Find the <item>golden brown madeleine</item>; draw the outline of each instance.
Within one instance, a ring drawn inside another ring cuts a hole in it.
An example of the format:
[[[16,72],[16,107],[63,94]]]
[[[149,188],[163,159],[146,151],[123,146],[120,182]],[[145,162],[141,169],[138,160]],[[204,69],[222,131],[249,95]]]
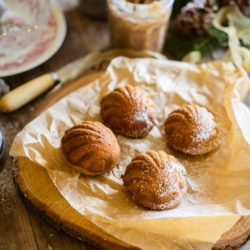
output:
[[[110,171],[113,167],[117,165],[120,159],[120,147],[115,136],[112,131],[101,123],[99,122],[85,121],[81,123],[74,126],[66,131],[61,141],[61,149],[64,156],[69,163],[78,171],[86,175],[100,175]]]
[[[190,155],[199,155],[207,153],[215,149],[219,146],[218,131],[217,125],[212,114],[208,112],[206,108],[195,105],[184,105],[170,113],[165,122],[165,131],[168,145],[174,149]]]
[[[147,151],[149,152],[137,155],[127,167],[124,175],[122,176],[124,184],[126,187],[133,200],[142,206],[154,210],[165,210],[174,208],[179,205],[187,190],[185,178],[186,170],[176,158],[161,151],[157,152],[153,151]]]
[[[128,85],[124,87],[119,87],[103,98],[101,102],[101,114],[105,124],[111,128],[114,132],[131,138],[138,138],[145,137],[153,127],[156,116],[156,107],[150,96],[145,91],[138,87]]]

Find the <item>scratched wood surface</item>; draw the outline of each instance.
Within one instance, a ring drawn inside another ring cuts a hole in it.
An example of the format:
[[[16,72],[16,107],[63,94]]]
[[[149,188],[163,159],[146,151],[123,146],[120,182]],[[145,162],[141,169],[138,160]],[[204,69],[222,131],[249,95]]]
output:
[[[95,249],[94,247],[69,237],[65,233],[57,231],[35,213],[24,205],[17,192],[13,181],[12,168],[12,160],[8,155],[9,150],[14,137],[22,128],[33,115],[43,101],[44,97],[41,97],[25,107],[11,114],[0,114],[0,127],[5,137],[5,151],[4,156],[0,164],[0,250],[15,250],[56,249],[60,250],[83,249]],[[104,50],[109,44],[107,23],[91,19],[84,16],[77,7],[65,12],[67,21],[68,29],[67,35],[64,43],[60,50],[48,61],[35,69],[16,76],[9,77],[5,79],[12,89],[29,80],[42,74],[53,71],[69,62],[94,51]],[[63,0],[63,4],[67,7],[70,0]]]
[[[23,108],[11,114],[0,114],[0,129],[4,132],[6,144],[4,156],[0,164],[0,250],[9,250],[22,249],[26,250],[45,249],[66,250],[95,249],[94,247],[69,237],[65,233],[58,231],[52,227],[44,220],[29,208],[25,206],[18,193],[13,182],[12,167],[12,160],[8,155],[9,149],[14,137],[22,128],[33,115],[42,102],[44,97],[39,98]],[[107,23],[87,18],[76,8],[65,11],[68,27],[68,31],[65,42],[60,50],[48,61],[35,69],[16,76],[9,77],[5,79],[12,89],[27,81],[44,73],[50,72],[69,62],[94,51],[103,50],[109,46],[108,31]],[[74,2],[73,0],[57,0],[63,2],[65,8],[68,4]],[[247,105],[250,106],[250,94],[246,100]],[[241,248],[244,249],[250,249],[249,243]]]

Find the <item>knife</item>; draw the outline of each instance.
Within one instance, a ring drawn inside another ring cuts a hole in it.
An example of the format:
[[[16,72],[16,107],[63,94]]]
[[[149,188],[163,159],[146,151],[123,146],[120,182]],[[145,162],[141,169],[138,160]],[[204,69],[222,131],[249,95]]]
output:
[[[28,82],[16,88],[5,95],[0,99],[0,111],[5,113],[14,111],[18,109],[31,101],[46,91],[59,83],[59,85],[55,89],[59,89],[62,85],[75,79],[88,69],[96,65],[99,65],[102,61],[106,60],[110,60],[118,56],[125,56],[133,58],[138,57],[149,57],[159,59],[166,59],[166,57],[159,53],[145,50],[140,51],[128,49],[116,49],[103,52],[95,52],[88,55],[66,65],[61,68],[55,72],[50,73],[43,75]]]
[[[5,95],[0,99],[0,111],[5,113],[14,111],[20,108],[34,99],[58,83],[63,84],[67,82],[76,78],[80,73],[84,71],[86,67],[84,63],[86,58],[81,58],[65,66],[64,66],[55,72],[45,74],[26,83],[16,88]]]

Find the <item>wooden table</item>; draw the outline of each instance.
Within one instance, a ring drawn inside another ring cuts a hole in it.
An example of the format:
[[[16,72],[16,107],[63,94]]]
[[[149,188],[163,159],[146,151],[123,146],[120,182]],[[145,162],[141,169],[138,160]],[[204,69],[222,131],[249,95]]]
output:
[[[34,112],[39,106],[43,100],[42,96],[25,107],[11,114],[0,114],[0,127],[4,134],[6,144],[4,157],[0,165],[0,250],[16,250],[55,249],[60,250],[83,249],[95,249],[95,248],[72,238],[68,237],[65,233],[57,231],[41,218],[25,206],[20,198],[13,182],[12,167],[12,160],[8,155],[11,144],[15,136],[22,128],[32,116]],[[103,50],[107,48],[109,44],[109,40],[107,23],[90,19],[84,16],[77,7],[66,12],[66,16],[68,27],[68,32],[64,43],[60,50],[48,61],[35,69],[16,76],[5,78],[6,81],[12,89],[27,81],[44,73],[53,71],[69,62],[74,60],[91,52],[96,51]]]
[[[77,240],[69,237],[64,233],[56,230],[52,227],[34,212],[26,207],[20,198],[13,182],[12,169],[12,160],[8,155],[11,144],[15,136],[22,128],[32,116],[34,112],[39,106],[44,99],[41,97],[19,110],[10,114],[0,114],[0,127],[4,134],[6,144],[4,157],[0,165],[0,250],[12,250],[21,249],[25,250],[42,249],[68,250],[75,249],[95,249],[95,248]],[[90,52],[102,50],[108,47],[109,43],[107,23],[90,19],[81,14],[78,8],[74,8],[65,12],[68,24],[68,31],[66,39],[61,49],[48,61],[35,69],[19,75],[11,77],[5,79],[12,89],[27,81],[44,73],[50,72],[73,60],[85,55]],[[250,107],[250,96],[248,96],[246,102]],[[60,0],[67,4],[70,0]]]

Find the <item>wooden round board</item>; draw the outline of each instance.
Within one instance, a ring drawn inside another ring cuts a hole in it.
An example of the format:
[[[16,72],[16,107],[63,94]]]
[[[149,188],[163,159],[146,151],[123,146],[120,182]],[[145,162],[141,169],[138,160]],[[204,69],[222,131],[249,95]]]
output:
[[[15,182],[16,182],[21,194],[30,205],[34,208],[54,226],[58,229],[63,230],[70,235],[84,241],[86,241],[98,247],[110,249],[139,249],[113,237],[92,223],[71,207],[58,191],[50,179],[45,169],[36,165],[31,161],[24,157],[20,157],[14,160],[14,166],[13,170]],[[228,247],[232,248],[233,247],[239,246],[246,242],[250,234],[250,216],[242,217],[235,225],[233,228],[223,234],[213,247],[215,249],[224,249]],[[64,86],[58,91],[44,99],[43,105],[36,112],[36,116],[41,113],[64,96],[82,86],[86,85],[100,76],[103,72],[97,72],[93,73],[90,73],[71,83]]]

